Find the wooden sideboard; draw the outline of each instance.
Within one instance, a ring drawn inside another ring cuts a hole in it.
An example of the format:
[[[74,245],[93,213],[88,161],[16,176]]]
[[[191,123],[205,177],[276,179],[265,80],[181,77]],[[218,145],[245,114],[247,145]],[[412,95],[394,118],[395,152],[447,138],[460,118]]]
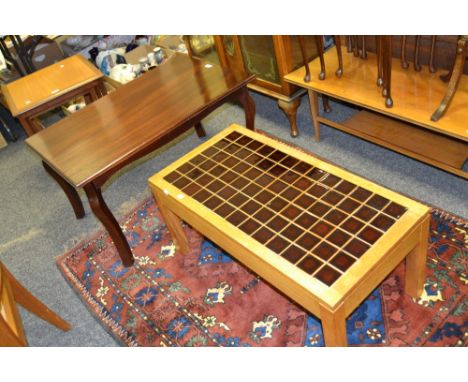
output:
[[[291,134],[293,137],[298,135],[296,120],[296,113],[301,101],[300,96],[304,94],[305,90],[284,80],[284,75],[302,66],[302,60],[299,43],[296,36],[268,35],[258,35],[252,36],[246,35],[200,36],[191,35],[183,36],[190,55],[210,60],[232,70],[243,72],[256,75],[256,79],[247,86],[250,89],[274,98],[278,100],[278,105],[285,114],[290,123]],[[314,36],[304,36],[306,48],[309,60],[318,56]]]
[[[320,64],[318,58],[309,63],[311,78],[310,82],[304,82],[305,68],[302,67],[285,76],[286,81],[308,90],[313,124],[317,140],[319,140],[320,123],[343,131],[367,140],[467,179],[466,163],[468,159],[468,76],[463,75],[450,107],[442,119],[435,122],[431,120],[431,116],[446,92],[447,84],[440,80],[441,71],[432,74],[425,68],[418,72],[411,69],[406,70],[401,68],[399,59],[393,57],[392,70],[392,93],[394,104],[392,108],[385,107],[380,88],[376,86],[377,70],[376,55],[368,52],[368,58],[364,60],[345,50],[343,52],[343,63],[344,71],[341,79],[331,74],[324,80],[319,80]],[[326,95],[356,105],[361,111],[346,121],[337,122],[319,115],[317,100],[318,94]],[[338,67],[337,56],[333,48],[325,53],[325,63],[330,70]]]

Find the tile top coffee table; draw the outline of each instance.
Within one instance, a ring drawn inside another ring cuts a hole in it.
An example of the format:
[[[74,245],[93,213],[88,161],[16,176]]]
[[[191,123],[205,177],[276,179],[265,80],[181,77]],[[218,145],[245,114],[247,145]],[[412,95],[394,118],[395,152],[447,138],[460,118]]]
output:
[[[326,346],[342,346],[347,345],[345,319],[402,260],[406,257],[406,292],[415,299],[422,292],[429,227],[429,208],[419,203],[282,143],[236,125],[231,126],[149,179],[149,183],[168,227],[179,249],[183,252],[190,250],[180,222],[181,218],[273,285],[321,319]]]
[[[183,54],[176,54],[162,65],[94,102],[85,108],[65,118],[46,129],[28,138],[26,142],[41,158],[46,171],[58,182],[65,192],[73,207],[77,218],[84,217],[84,209],[76,189],[83,188],[88,198],[92,211],[107,229],[116,246],[125,266],[131,266],[134,260],[130,247],[118,223],[104,201],[101,190],[102,185],[118,170],[128,164],[162,146],[194,126],[201,137],[204,133],[201,123],[202,119],[218,107],[229,101],[239,101],[244,107],[247,127],[254,129],[255,106],[245,86],[254,79],[254,75],[246,75],[223,69]]]

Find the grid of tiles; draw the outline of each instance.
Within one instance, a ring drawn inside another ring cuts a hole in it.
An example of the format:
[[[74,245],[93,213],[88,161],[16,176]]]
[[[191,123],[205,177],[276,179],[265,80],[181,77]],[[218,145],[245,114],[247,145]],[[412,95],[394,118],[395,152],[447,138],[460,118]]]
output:
[[[270,249],[320,281],[330,286],[378,240],[405,212],[406,208],[379,195],[322,170],[261,142],[237,132],[233,132],[166,176],[167,181]]]

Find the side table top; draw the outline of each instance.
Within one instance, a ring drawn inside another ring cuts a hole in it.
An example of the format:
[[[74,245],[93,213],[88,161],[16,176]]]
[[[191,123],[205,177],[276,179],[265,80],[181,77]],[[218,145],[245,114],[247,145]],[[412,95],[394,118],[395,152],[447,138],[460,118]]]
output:
[[[81,55],[74,55],[37,71],[10,83],[2,86],[2,91],[9,108],[13,116],[17,116],[65,93],[99,78],[103,77],[103,73]]]
[[[224,69],[197,59],[192,59],[183,54],[176,54],[163,64],[84,108],[27,139],[26,143],[66,180],[72,185],[78,188],[83,186],[142,152],[161,139],[165,139],[178,128],[187,123],[194,117],[221,104],[231,94],[246,86],[255,77]]]

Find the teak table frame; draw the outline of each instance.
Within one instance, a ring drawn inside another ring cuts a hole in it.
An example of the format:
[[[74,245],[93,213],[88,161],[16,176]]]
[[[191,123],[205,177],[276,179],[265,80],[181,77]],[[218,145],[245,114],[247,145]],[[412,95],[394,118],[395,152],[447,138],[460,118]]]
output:
[[[147,73],[79,111],[27,139],[26,143],[41,157],[44,168],[61,186],[70,202],[78,219],[84,216],[84,208],[77,189],[83,188],[88,198],[91,209],[109,233],[125,266],[131,266],[134,261],[131,249],[120,226],[105,202],[101,190],[106,181],[121,168],[161,147],[194,126],[199,137],[206,135],[200,121],[225,102],[238,101],[244,106],[247,127],[254,130],[255,105],[245,86],[255,77],[234,73],[178,53],[160,67]]]
[[[428,207],[302,152],[264,136],[236,125],[231,126],[150,178],[149,183],[162,215],[178,249],[183,253],[187,253],[190,248],[180,220],[186,222],[288,296],[321,319],[326,346],[347,346],[345,319],[385,278],[406,257],[406,276],[405,291],[413,298],[419,297],[423,290],[430,216]],[[246,233],[197,200],[189,196],[164,178],[193,158],[211,147],[232,132],[236,132],[259,141],[300,160],[386,198],[408,209],[387,232],[369,248],[367,252],[350,267],[330,287],[311,276]]]

